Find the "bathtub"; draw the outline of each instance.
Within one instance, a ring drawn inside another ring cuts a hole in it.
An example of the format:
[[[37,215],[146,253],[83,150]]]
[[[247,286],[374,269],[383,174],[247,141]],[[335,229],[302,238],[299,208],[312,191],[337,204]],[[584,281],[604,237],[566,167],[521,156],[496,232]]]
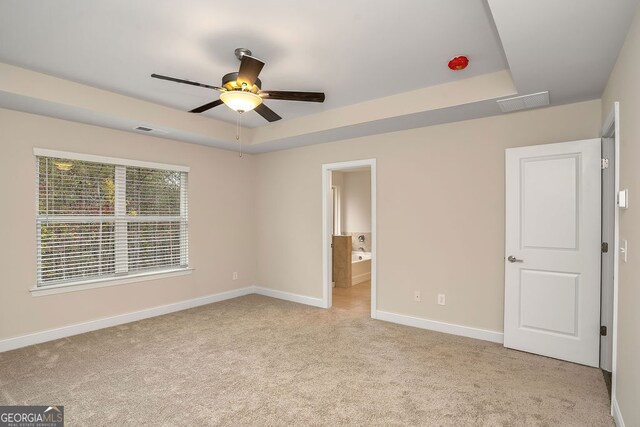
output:
[[[370,280],[371,276],[371,252],[353,251],[352,254],[352,286],[366,281]]]
[[[357,263],[361,261],[371,260],[371,252],[353,251],[352,254],[352,263]]]

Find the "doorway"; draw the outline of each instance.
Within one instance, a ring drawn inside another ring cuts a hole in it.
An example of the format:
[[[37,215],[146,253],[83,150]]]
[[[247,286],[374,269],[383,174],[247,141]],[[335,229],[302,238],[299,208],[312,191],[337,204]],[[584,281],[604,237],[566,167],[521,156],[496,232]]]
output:
[[[328,309],[334,305],[334,295],[336,296],[335,305],[342,308],[369,311],[372,318],[376,318],[377,260],[376,237],[376,159],[368,159],[327,164],[322,165],[323,251],[323,306]],[[333,256],[339,256],[335,261]]]
[[[585,141],[511,149],[511,169],[520,168],[519,173],[509,175],[509,152],[507,156],[507,256],[505,273],[505,346],[598,367],[603,370],[611,398],[615,403],[616,373],[618,269],[621,248],[618,225],[619,210],[622,206],[618,196],[620,192],[618,167],[620,155],[618,134],[619,120],[619,104],[615,102],[612,110],[602,129],[602,139],[592,141],[592,151],[597,154],[601,164],[596,166],[593,153],[589,157],[581,155],[582,172],[576,171],[575,177],[579,180],[585,180],[584,171],[588,169],[592,184],[596,182],[594,171],[600,170],[601,193],[595,192],[596,185],[585,185],[591,189],[589,196],[579,196],[580,202],[575,204],[576,210],[594,195],[598,195],[601,221],[596,225],[594,221],[589,221],[596,209],[592,207],[587,215],[581,215],[581,223],[592,222],[588,239],[581,239],[583,247],[599,252],[599,263],[594,257],[588,265],[601,267],[598,279],[587,280],[580,267],[571,270],[576,277],[575,290],[581,297],[564,309],[558,309],[560,299],[558,295],[559,283],[554,283],[553,292],[549,292],[538,298],[545,310],[530,309],[536,300],[537,285],[542,284],[539,263],[545,251],[562,249],[566,253],[579,253],[577,244],[572,248],[549,244],[530,245],[523,241],[526,237],[526,208],[536,207],[534,203],[528,203],[522,192],[544,192],[544,181],[553,174],[545,173],[544,178],[533,181],[534,174],[521,170],[530,161],[555,160],[580,153],[579,147],[572,147],[569,152],[553,153],[555,158],[546,151],[556,146],[561,151],[570,144],[589,144]],[[571,338],[575,347],[580,341],[592,343],[581,350],[576,358],[570,347],[559,342],[568,329],[560,330],[561,322],[555,314],[560,313],[573,313],[567,324],[584,325],[594,339],[587,339],[577,327]],[[544,230],[536,235],[537,239],[551,228],[543,220],[552,209],[543,207],[545,212],[527,216]],[[591,295],[590,299],[595,301],[594,294],[598,297],[598,305],[585,310],[584,298],[585,290]],[[566,254],[558,254],[554,258],[553,274],[560,277],[563,273],[558,264]],[[552,352],[545,348],[549,343],[548,334],[553,333],[554,344]],[[580,311],[592,313],[587,321],[579,319]],[[558,196],[561,185],[553,181],[553,195]],[[593,244],[593,230],[600,231],[598,245]],[[595,283],[599,286],[581,286],[580,281]],[[536,185],[529,189],[523,181],[527,179]],[[557,226],[561,216],[555,215],[553,226]],[[511,199],[522,202],[516,204],[508,202],[511,187]],[[535,277],[527,283],[522,283],[527,276]],[[580,232],[581,228],[576,222],[575,231]],[[562,233],[555,233],[553,237],[558,238]],[[544,201],[555,200],[545,196]],[[509,181],[517,185],[509,187]],[[573,227],[564,228],[565,232]]]
[[[605,380],[609,380],[608,386],[612,403],[611,414],[616,418],[616,394],[617,331],[618,293],[618,274],[621,248],[619,232],[619,211],[621,207],[618,197],[620,190],[620,173],[619,169],[620,149],[619,131],[620,115],[620,107],[618,102],[614,102],[610,112],[602,128],[603,148],[603,158],[609,158],[609,172],[603,175],[603,203],[614,203],[613,210],[609,210],[608,215],[603,208],[603,220],[602,229],[604,242],[608,242],[608,255],[603,253],[602,266],[602,325],[607,326],[607,335],[602,337],[601,344],[600,366],[603,371],[611,374],[605,374]]]

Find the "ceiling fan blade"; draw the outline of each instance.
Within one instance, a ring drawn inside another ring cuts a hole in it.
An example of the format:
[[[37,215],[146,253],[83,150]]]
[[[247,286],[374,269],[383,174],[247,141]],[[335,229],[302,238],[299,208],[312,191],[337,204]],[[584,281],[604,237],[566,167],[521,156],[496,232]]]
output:
[[[197,86],[220,91],[225,91],[225,89],[220,87],[194,82],[182,79],[175,78],[167,76],[156,74],[155,73],[150,75],[152,76],[150,77],[170,81]]]
[[[201,113],[224,103],[219,99],[201,106],[189,111],[191,113]]]
[[[241,63],[238,74],[237,81],[239,84],[246,83],[249,87],[253,86],[258,77],[259,74],[265,64],[265,63],[251,56],[247,55],[242,55]]]
[[[273,122],[281,119],[281,117],[263,103],[255,107],[255,111],[268,121]]]
[[[322,92],[310,92],[288,91],[259,91],[259,95],[265,99],[284,100],[296,101],[311,102],[317,102],[322,103],[325,99],[325,94]]]

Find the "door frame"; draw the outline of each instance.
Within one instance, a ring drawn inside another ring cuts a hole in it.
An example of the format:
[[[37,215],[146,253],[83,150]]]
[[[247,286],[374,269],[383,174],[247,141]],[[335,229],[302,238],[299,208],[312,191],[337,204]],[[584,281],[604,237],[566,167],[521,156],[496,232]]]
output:
[[[613,303],[614,287],[613,283],[615,258],[615,221],[614,217],[616,209],[615,178],[615,155],[614,138],[603,137],[601,138],[602,148],[602,159],[608,159],[608,165],[602,168],[602,242],[607,242],[609,246],[608,250],[601,255],[601,325],[607,328],[606,336],[600,336],[600,361],[599,366],[602,370],[612,372],[613,340]]]
[[[602,138],[613,138],[614,142],[614,193],[616,196],[616,207],[614,213],[614,228],[613,245],[612,245],[614,257],[613,268],[613,315],[612,338],[612,373],[611,396],[612,400],[611,413],[614,417],[616,416],[613,402],[616,402],[617,343],[618,301],[619,275],[619,256],[620,252],[619,233],[619,207],[617,197],[620,192],[620,176],[619,172],[620,150],[620,145],[619,102],[614,102],[611,110],[602,128]]]
[[[322,166],[322,242],[323,259],[322,261],[323,269],[323,307],[329,309],[332,305],[332,283],[331,279],[332,271],[332,253],[331,249],[332,237],[332,224],[333,212],[331,192],[331,172],[345,170],[362,167],[363,168],[369,167],[371,175],[371,248],[372,255],[371,264],[371,318],[376,318],[377,304],[377,222],[376,218],[377,214],[377,206],[376,197],[377,193],[376,174],[376,158],[371,159],[366,159],[324,164]]]

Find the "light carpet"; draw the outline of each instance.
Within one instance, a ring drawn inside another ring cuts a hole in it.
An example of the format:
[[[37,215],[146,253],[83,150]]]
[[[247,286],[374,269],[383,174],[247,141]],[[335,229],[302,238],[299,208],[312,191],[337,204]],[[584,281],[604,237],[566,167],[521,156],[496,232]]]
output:
[[[248,296],[0,354],[0,404],[64,405],[68,426],[167,425],[287,426],[291,425],[522,426],[613,426],[605,384],[599,370],[504,348],[497,344],[372,320],[358,311],[338,308],[325,310],[255,295]]]

